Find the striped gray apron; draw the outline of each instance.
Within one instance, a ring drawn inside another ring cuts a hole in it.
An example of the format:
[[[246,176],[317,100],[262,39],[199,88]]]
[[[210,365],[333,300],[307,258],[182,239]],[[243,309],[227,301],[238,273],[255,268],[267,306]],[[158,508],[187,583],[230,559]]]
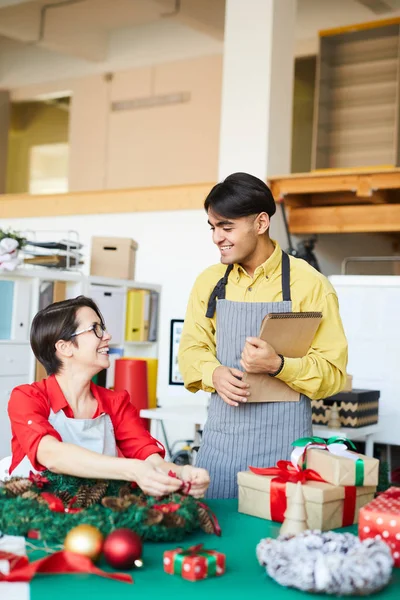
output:
[[[297,438],[312,435],[311,406],[310,399],[302,395],[299,402],[277,402],[240,404],[236,408],[225,403],[217,393],[213,393],[199,451],[196,460],[196,466],[209,470],[211,482],[206,497],[211,498],[233,498],[238,496],[237,481],[237,472],[247,470],[249,466],[264,467],[274,466],[279,459],[289,460],[291,450],[291,443]],[[258,337],[262,321],[266,314],[273,312],[292,312],[292,305],[290,295],[290,267],[289,258],[286,253],[282,253],[282,292],[283,300],[279,302],[237,302],[225,300],[225,288],[232,266],[228,267],[225,277],[219,281],[210,299],[207,316],[213,316],[216,304],[216,334],[217,358],[222,365],[232,368],[242,369],[240,361],[246,337],[251,336]]]

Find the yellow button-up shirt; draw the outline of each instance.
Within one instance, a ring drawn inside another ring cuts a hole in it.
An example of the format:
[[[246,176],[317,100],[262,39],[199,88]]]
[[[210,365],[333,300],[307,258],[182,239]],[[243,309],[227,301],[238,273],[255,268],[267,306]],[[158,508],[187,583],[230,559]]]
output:
[[[347,342],[339,313],[338,299],[334,289],[327,278],[311,267],[306,261],[290,256],[290,286],[293,312],[320,311],[323,317],[308,354],[301,358],[285,358],[283,369],[277,377],[289,385],[292,389],[313,399],[326,398],[340,391],[344,386],[346,378],[347,352]],[[209,298],[217,282],[224,276],[227,266],[221,263],[208,268],[197,278],[190,296],[179,349],[179,366],[186,388],[194,393],[201,389],[207,392],[214,392],[212,378],[213,372],[220,364],[216,357],[216,315],[212,318],[205,317]],[[281,259],[281,247],[274,241],[275,248],[273,254],[261,265],[256,269],[252,278],[240,265],[235,264],[230,274],[226,290],[226,300],[244,302],[282,302]]]

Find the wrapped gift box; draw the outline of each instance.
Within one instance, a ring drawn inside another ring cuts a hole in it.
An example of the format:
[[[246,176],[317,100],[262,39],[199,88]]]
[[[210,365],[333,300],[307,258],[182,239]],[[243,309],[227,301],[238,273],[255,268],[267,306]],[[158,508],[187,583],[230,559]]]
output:
[[[318,481],[304,481],[303,490],[307,516],[307,524],[310,529],[330,530],[357,523],[359,509],[373,499],[377,487],[371,486],[366,487],[338,486]],[[238,473],[239,497],[239,512],[270,520],[283,521],[284,506],[279,510],[274,509],[274,502],[279,494],[278,488],[282,488],[282,483],[277,482],[278,477],[258,475],[248,471]],[[285,489],[286,502],[294,493],[297,483],[287,482]]]
[[[379,460],[346,450],[346,453],[351,454],[355,459],[334,454],[327,450],[313,448],[309,448],[306,453],[306,462],[307,468],[314,470],[327,482],[337,486],[368,486],[377,487],[378,483],[379,467]]]
[[[395,567],[400,567],[400,489],[395,487],[391,487],[362,508],[359,515],[359,525],[358,529],[360,539],[373,538],[381,539],[389,545],[395,562]]]
[[[225,555],[216,551],[203,549],[202,545],[198,545],[187,549],[178,548],[173,550],[165,551],[163,560],[164,566],[164,571],[170,574],[177,574],[188,580],[193,581],[201,580],[213,576],[221,576],[225,571]]]
[[[378,411],[380,392],[376,390],[353,389],[352,391],[343,391],[325,400],[317,400],[311,402],[312,408],[312,422],[316,425],[327,425],[329,420],[331,405],[336,402],[339,410],[340,422],[342,427],[347,427],[356,428],[378,423]]]

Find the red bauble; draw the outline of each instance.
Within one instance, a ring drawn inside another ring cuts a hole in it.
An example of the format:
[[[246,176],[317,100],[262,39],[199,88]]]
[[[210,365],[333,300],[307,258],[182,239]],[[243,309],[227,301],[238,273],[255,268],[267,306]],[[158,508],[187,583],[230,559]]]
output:
[[[139,535],[127,528],[122,528],[114,531],[108,535],[104,543],[103,548],[104,557],[109,565],[117,569],[129,569],[133,568],[135,561],[141,558],[142,554],[142,541]]]

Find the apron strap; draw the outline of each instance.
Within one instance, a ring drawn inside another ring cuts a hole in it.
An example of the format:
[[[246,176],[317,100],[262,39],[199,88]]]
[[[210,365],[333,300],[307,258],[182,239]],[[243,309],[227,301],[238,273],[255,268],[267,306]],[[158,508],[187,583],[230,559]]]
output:
[[[219,280],[210,296],[207,309],[206,317],[211,319],[214,315],[216,310],[216,303],[217,299],[225,299],[225,288],[227,284],[229,275],[233,268],[233,264],[229,264],[227,268],[224,277]],[[283,301],[291,301],[290,284],[290,260],[288,254],[282,251],[282,291]]]
[[[288,254],[282,250],[282,291],[283,301],[291,301],[290,282],[290,260]]]
[[[216,309],[216,303],[217,299],[225,299],[225,290],[228,280],[229,275],[233,268],[233,264],[229,264],[227,268],[224,277],[219,280],[210,296],[207,309],[206,316],[207,318],[211,318],[214,316]]]

